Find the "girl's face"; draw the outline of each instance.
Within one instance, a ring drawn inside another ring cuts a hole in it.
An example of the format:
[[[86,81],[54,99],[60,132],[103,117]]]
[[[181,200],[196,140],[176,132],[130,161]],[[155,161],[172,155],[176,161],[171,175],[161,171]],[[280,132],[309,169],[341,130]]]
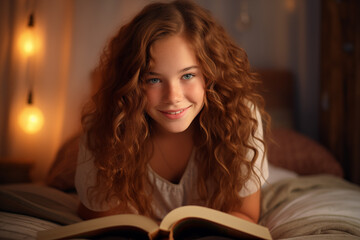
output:
[[[195,56],[194,52],[191,48],[186,39],[178,35],[159,40],[154,43],[151,49],[152,62],[150,71],[145,76],[145,90],[148,102],[147,101],[146,112],[155,121],[155,127],[160,127],[161,129],[171,133],[179,133],[186,130],[201,110],[204,104],[205,84],[203,76]]]

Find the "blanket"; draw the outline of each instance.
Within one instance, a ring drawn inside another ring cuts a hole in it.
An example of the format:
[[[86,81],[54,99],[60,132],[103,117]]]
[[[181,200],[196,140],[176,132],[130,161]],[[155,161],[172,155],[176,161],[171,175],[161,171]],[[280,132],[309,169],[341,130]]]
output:
[[[75,194],[74,195],[57,190],[57,189],[38,184],[11,184],[9,185],[0,185],[0,211],[26,215],[49,221],[63,225],[75,223],[82,220],[77,215],[78,200]]]
[[[288,180],[283,180],[265,187],[262,191],[262,203],[261,207],[262,215],[259,223],[268,227],[274,239],[360,239],[360,187],[344,180],[340,178],[328,175],[317,175],[315,176],[301,177]]]

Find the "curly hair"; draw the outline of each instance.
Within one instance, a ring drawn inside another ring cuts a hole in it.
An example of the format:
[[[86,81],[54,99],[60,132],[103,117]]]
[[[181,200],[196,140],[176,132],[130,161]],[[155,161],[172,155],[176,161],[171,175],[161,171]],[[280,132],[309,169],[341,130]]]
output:
[[[251,106],[256,106],[266,122],[269,118],[265,112],[263,98],[256,92],[257,80],[256,74],[251,72],[246,52],[234,43],[221,26],[216,22],[208,11],[190,1],[179,1],[168,3],[153,3],[147,6],[128,23],[122,27],[105,48],[96,71],[100,81],[100,86],[83,112],[82,123],[87,134],[87,146],[94,156],[94,164],[98,170],[97,187],[91,191],[93,196],[108,201],[115,199],[120,203],[121,208],[135,207],[142,214],[152,216],[151,195],[148,190],[151,185],[148,180],[147,167],[150,157],[144,147],[150,140],[151,129],[149,117],[145,114],[146,100],[142,76],[149,70],[151,58],[150,52],[152,44],[157,40],[180,34],[186,38],[194,50],[205,80],[205,105],[195,120],[198,127],[195,135],[197,151],[196,160],[202,167],[198,171],[198,190],[200,198],[209,207],[223,211],[232,211],[241,200],[238,194],[253,172],[254,163],[259,155],[259,150],[249,140],[258,138],[255,134],[259,124],[255,117]],[[249,162],[246,154],[250,151],[253,157]],[[208,187],[209,180],[215,190],[211,192]],[[264,152],[266,148],[263,139],[258,139],[263,145]]]

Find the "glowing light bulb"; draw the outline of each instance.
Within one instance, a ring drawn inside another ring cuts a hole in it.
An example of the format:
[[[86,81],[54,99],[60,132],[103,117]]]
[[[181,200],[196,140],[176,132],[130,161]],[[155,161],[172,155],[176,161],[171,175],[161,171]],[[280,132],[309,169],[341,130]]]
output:
[[[19,46],[21,50],[25,56],[30,56],[34,54],[35,50],[35,42],[34,33],[31,31],[34,29],[27,29],[21,36]]]
[[[25,37],[23,45],[23,51],[28,55],[30,55],[34,53],[34,47],[35,49],[34,42],[33,34],[30,32],[29,31]]]
[[[21,127],[25,132],[29,134],[33,134],[37,132],[42,128],[44,121],[43,115],[40,109],[32,105],[27,105],[22,111],[19,116],[18,120]]]

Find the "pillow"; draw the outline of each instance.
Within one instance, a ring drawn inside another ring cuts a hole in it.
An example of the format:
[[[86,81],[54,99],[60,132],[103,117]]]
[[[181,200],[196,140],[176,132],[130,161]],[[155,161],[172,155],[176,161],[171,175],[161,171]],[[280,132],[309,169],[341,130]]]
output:
[[[272,129],[271,140],[267,139],[268,147],[268,161],[275,166],[281,167],[297,173],[301,175],[324,174],[331,174],[336,176],[343,177],[343,171],[340,165],[331,153],[321,145],[313,140],[291,129],[279,128],[277,129]]]
[[[286,169],[279,167],[274,166],[273,164],[269,163],[268,166],[269,172],[269,176],[264,185],[262,186],[265,186],[269,184],[273,184],[276,182],[286,179],[290,179],[298,177],[298,175],[296,172]]]
[[[75,136],[66,141],[59,149],[56,155],[54,162],[51,167],[48,173],[46,180],[47,185],[58,189],[64,191],[71,191],[75,190],[74,181],[77,161],[78,151],[79,149],[80,135],[75,135]]]

